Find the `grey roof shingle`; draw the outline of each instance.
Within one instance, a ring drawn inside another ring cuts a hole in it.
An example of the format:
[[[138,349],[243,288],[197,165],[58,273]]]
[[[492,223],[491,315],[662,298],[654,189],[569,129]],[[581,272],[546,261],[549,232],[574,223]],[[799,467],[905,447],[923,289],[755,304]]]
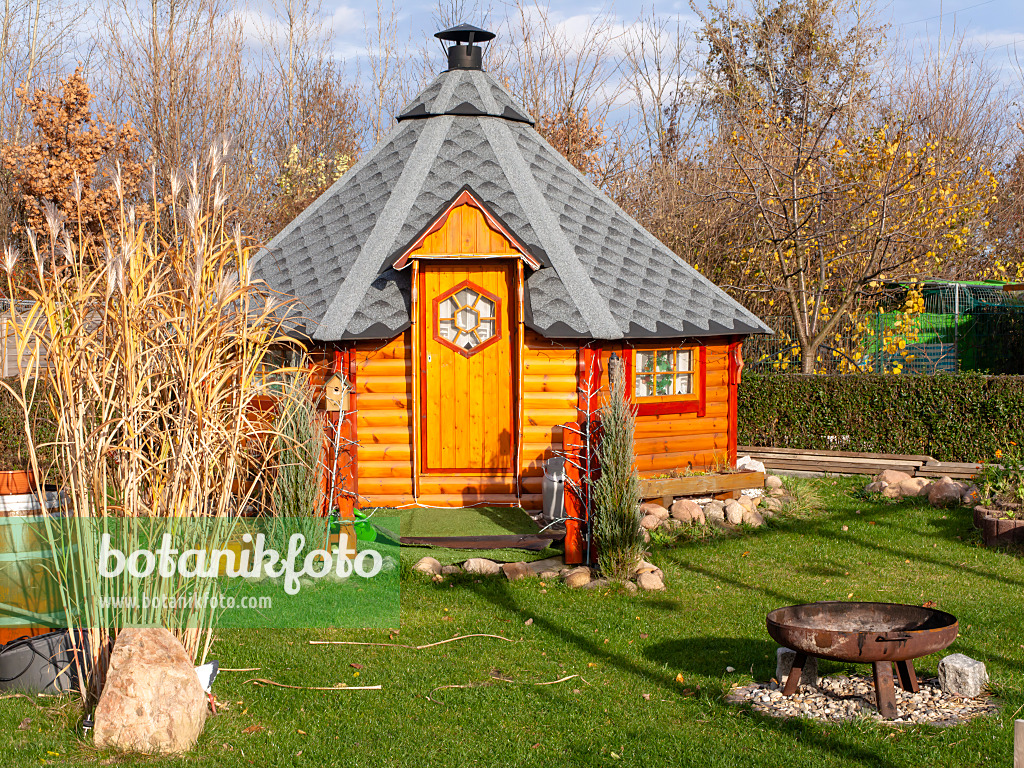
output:
[[[543,267],[526,276],[526,324],[544,336],[595,339],[689,337],[771,332],[759,319],[679,258],[616,205],[541,138],[526,113],[490,75],[473,69],[444,72],[401,113],[397,127],[267,245],[253,261],[254,277],[302,302],[305,334],[318,341],[392,337],[410,326],[410,271],[393,269],[396,259],[463,189],[468,187],[523,242]]]

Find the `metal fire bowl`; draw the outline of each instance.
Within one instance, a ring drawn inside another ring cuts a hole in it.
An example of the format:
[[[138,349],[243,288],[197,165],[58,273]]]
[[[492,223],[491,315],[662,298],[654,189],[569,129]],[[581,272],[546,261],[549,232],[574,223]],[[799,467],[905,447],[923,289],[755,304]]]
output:
[[[767,632],[781,645],[813,656],[839,661],[865,663],[881,661],[907,661],[938,651],[950,645],[959,633],[957,617],[942,611],[904,604],[861,602],[819,602],[776,609],[767,615]]]

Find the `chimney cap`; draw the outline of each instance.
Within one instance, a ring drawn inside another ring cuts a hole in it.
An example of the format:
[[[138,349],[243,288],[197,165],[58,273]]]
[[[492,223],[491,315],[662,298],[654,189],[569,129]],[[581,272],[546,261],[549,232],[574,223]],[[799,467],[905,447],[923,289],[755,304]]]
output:
[[[491,32],[469,24],[460,24],[460,25],[435,33],[435,37],[439,40],[453,42],[458,44],[471,45],[489,41],[495,38],[495,34]]]

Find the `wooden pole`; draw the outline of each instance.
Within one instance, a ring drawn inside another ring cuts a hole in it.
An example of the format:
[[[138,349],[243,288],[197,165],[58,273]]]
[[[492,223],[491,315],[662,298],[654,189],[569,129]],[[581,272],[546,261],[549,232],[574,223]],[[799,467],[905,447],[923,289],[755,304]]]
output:
[[[1024,720],[1016,720],[1014,726],[1014,768],[1024,768]]]

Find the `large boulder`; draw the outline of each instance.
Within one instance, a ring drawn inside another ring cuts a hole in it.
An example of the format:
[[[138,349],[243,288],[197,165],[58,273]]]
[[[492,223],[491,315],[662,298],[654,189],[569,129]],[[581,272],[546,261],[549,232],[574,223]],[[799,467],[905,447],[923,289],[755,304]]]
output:
[[[927,492],[928,503],[935,507],[947,507],[960,505],[964,492],[966,489],[964,485],[948,477],[944,477],[939,480],[931,484]]]
[[[713,501],[704,506],[704,511],[707,521],[713,524],[720,525],[725,524],[725,506],[723,502],[719,501]]]
[[[501,570],[509,581],[515,581],[523,578],[534,577],[537,575],[526,562],[516,562],[514,563],[508,563],[501,566]]]
[[[193,665],[180,642],[164,628],[129,628],[119,632],[110,659],[105,683],[95,713],[94,739],[97,747],[112,747],[122,751],[158,754],[174,754],[186,752],[194,745],[204,726],[207,713],[207,699]]]
[[[874,477],[875,482],[883,482],[892,485],[897,485],[905,480],[911,479],[911,475],[905,472],[890,469],[886,469]]]
[[[768,475],[765,480],[765,487],[771,490],[777,489],[781,489],[783,486],[783,480],[779,477],[775,475]]]
[[[686,523],[690,523],[695,522],[697,518],[703,519],[704,515],[699,504],[689,499],[678,499],[672,504],[671,511],[671,515],[673,519]]]
[[[745,509],[742,518],[742,522],[753,527],[761,527],[764,523],[764,517],[756,510]]]
[[[664,591],[666,587],[664,583],[662,575],[660,571],[645,572],[638,575],[637,580],[637,584],[639,588],[648,591]]]

